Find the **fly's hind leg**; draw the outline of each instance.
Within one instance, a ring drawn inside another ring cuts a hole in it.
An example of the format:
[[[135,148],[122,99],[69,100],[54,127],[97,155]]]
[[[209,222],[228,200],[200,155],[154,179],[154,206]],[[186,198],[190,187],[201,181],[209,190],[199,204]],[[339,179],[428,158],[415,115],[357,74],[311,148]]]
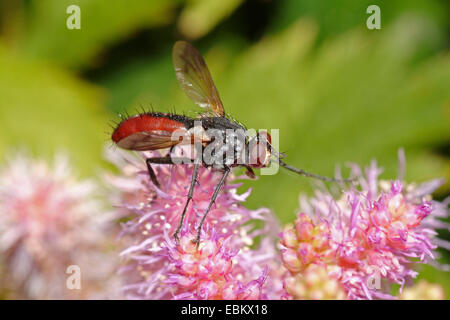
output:
[[[186,204],[185,204],[179,224],[177,229],[174,235],[173,235],[177,242],[179,241],[179,234],[182,228],[184,220],[187,210],[189,204],[193,197],[194,190],[198,175],[199,164],[195,164],[190,186],[189,192],[187,198]]]
[[[150,164],[169,164],[188,163],[189,159],[185,158],[178,158],[176,163],[170,156],[163,157],[147,158],[146,161],[147,167],[151,181],[159,188],[160,184],[156,177],[156,174]],[[194,190],[198,175],[198,171],[200,164],[195,164],[190,186],[189,192],[187,198],[186,204],[185,204],[179,224],[176,231],[174,235],[173,235],[178,243],[179,238],[179,234],[182,228],[184,220],[187,210],[189,204],[193,197]]]
[[[212,206],[216,199],[221,188],[224,184],[228,175],[229,174],[231,169],[230,168],[226,168],[221,178],[214,191],[213,195],[205,212],[201,220],[197,230],[197,236],[195,240],[198,249],[198,247],[200,243],[200,240],[201,232],[203,224]]]

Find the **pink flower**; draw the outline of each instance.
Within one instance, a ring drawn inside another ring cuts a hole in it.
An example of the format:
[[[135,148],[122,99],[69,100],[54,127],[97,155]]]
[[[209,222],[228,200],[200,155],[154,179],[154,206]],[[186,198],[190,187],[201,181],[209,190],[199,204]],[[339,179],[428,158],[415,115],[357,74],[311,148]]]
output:
[[[115,150],[114,154],[107,155],[122,171],[124,175],[107,177],[107,181],[117,190],[112,197],[116,202],[118,210],[129,220],[123,224],[122,235],[131,243],[121,254],[126,261],[126,265],[122,270],[126,283],[124,290],[128,298],[141,299],[232,299],[258,298],[281,296],[283,292],[279,260],[274,240],[279,229],[276,220],[267,209],[249,210],[242,204],[250,194],[250,190],[241,195],[236,192],[240,184],[233,183],[235,177],[231,176],[219,194],[205,221],[199,252],[195,250],[195,246],[192,242],[197,225],[210,201],[213,192],[220,178],[220,174],[200,166],[198,180],[192,201],[187,211],[180,244],[178,247],[172,238],[177,227],[185,204],[193,170],[192,165],[153,165],[154,170],[161,186],[157,187],[151,182],[143,158],[151,154],[142,153],[142,159],[125,152]],[[255,220],[264,222],[264,228],[255,228]],[[204,278],[206,270],[210,271],[213,278]],[[260,238],[261,245],[255,247],[255,237]],[[203,257],[206,251],[212,260]]]
[[[5,166],[0,169],[0,249],[4,271],[0,279],[0,286],[5,287],[11,292],[10,298],[35,299],[89,298],[110,296],[105,285],[113,282],[115,255],[107,252],[105,247],[112,244],[108,235],[111,230],[111,222],[109,214],[98,199],[100,189],[91,181],[77,181],[72,173],[66,156],[56,156],[52,169],[43,161],[32,159],[20,153],[9,159]],[[81,290],[71,289],[66,286],[68,266],[78,266],[82,274]]]
[[[164,251],[167,252],[169,264],[169,271],[166,283],[172,285],[173,292],[175,299],[220,299],[233,300],[262,299],[262,287],[267,276],[267,271],[263,271],[260,277],[247,283],[243,283],[237,278],[242,278],[242,270],[243,266],[239,263],[239,249],[235,249],[231,242],[231,237],[223,237],[214,230],[207,230],[203,235],[201,244],[198,250],[192,240],[195,235],[194,233],[190,234],[186,232],[182,232],[179,245],[176,244],[174,240],[168,237],[166,239]]]
[[[282,258],[285,267],[293,277],[304,272],[313,265],[328,267],[329,275],[338,280],[350,299],[394,298],[387,293],[389,288],[381,288],[381,280],[387,280],[387,283],[396,283],[403,286],[408,279],[415,278],[417,274],[413,267],[416,262],[426,263],[434,259],[433,250],[439,245],[449,246],[445,241],[434,238],[435,233],[433,227],[450,227],[436,218],[448,217],[448,207],[431,200],[430,193],[437,187],[437,183],[418,186],[408,185],[404,187],[403,181],[397,180],[388,183],[377,179],[381,171],[373,161],[364,176],[358,166],[353,166],[353,174],[358,180],[358,185],[345,190],[343,194],[335,198],[326,191],[317,190],[313,198],[301,197],[301,211],[294,226],[286,228],[281,236]]]
[[[333,273],[332,267],[324,265],[311,264],[300,273],[294,273],[286,278],[285,281],[286,290],[293,299],[300,300],[341,300],[345,299],[346,295],[343,285],[339,282],[337,278]]]

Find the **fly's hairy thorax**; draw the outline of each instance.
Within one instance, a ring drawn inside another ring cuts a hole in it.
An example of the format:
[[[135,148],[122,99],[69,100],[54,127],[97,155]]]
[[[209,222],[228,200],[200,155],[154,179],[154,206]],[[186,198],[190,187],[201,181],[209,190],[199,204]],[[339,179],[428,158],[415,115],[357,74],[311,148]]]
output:
[[[203,128],[211,141],[203,150],[203,161],[206,166],[211,166],[217,169],[222,169],[236,165],[244,159],[244,152],[247,141],[247,131],[242,125],[226,117],[206,117],[201,119]]]

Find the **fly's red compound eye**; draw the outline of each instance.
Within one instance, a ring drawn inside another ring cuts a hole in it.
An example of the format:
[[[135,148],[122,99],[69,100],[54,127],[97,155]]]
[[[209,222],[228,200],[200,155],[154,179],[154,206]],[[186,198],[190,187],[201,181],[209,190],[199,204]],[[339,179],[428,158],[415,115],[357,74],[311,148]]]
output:
[[[249,158],[251,166],[255,168],[262,168],[268,165],[270,158],[270,152],[269,146],[271,139],[270,135],[265,131],[259,132],[255,141],[250,147]]]
[[[268,142],[268,144],[271,144],[271,138],[270,134],[266,131],[260,131],[258,134],[258,140],[262,143]]]

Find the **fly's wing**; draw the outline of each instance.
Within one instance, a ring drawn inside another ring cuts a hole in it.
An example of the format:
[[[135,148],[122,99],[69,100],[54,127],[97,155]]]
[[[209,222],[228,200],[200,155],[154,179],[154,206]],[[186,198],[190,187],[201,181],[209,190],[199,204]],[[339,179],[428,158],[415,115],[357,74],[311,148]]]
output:
[[[184,139],[175,140],[171,137],[173,132],[161,130],[155,130],[153,131],[147,131],[137,132],[126,137],[117,142],[117,145],[122,148],[131,150],[140,151],[145,151],[162,149],[171,147],[179,144],[188,140]]]
[[[178,145],[186,145],[191,144],[197,141],[203,144],[211,141],[209,137],[201,130],[199,131],[193,130],[180,130],[176,136],[173,135],[173,131],[157,130],[136,132],[125,137],[116,142],[119,147],[125,149],[137,151],[147,151],[163,149]]]
[[[173,48],[173,62],[177,78],[182,88],[189,98],[198,105],[203,108],[210,109],[216,116],[224,116],[225,114],[222,103],[207,66],[200,53],[190,44],[184,41],[177,41]]]

